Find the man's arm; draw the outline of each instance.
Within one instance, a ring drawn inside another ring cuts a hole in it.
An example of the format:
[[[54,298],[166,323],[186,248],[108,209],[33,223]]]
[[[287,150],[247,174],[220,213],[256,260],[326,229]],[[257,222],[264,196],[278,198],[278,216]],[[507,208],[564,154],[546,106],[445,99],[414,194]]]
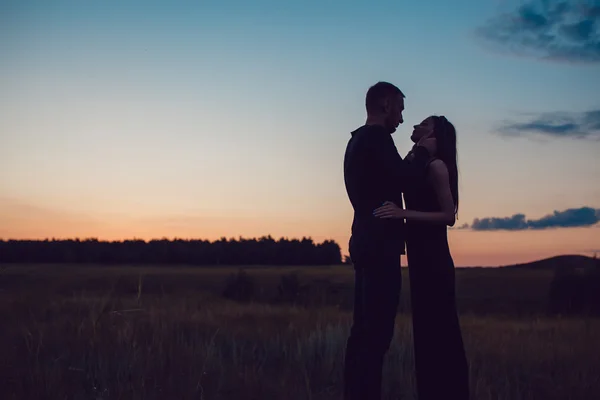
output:
[[[448,170],[445,164],[441,160],[436,160],[431,163],[431,173],[429,177],[429,181],[434,188],[438,202],[440,206],[440,211],[425,212],[412,210],[406,210],[399,207],[395,203],[388,202],[374,211],[374,216],[380,218],[390,218],[405,219],[408,221],[417,221],[437,224],[442,223],[453,227],[455,223],[455,205],[451,190]]]
[[[421,179],[425,179],[425,175],[427,163],[430,157],[428,150],[422,146],[415,146],[413,150],[414,156],[409,160],[402,159],[395,146],[391,137],[383,137],[375,141],[375,145],[374,154],[381,157],[382,167],[391,172],[393,178],[400,187],[401,191],[405,191],[406,187],[416,180]]]

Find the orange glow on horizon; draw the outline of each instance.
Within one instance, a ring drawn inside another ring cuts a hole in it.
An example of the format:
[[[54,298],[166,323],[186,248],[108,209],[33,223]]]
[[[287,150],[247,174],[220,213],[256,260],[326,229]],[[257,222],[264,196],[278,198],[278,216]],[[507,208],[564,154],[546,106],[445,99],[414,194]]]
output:
[[[331,238],[341,246],[343,256],[348,254],[349,224],[345,219],[332,219],[328,221],[284,218],[203,216],[164,216],[141,218],[128,218],[122,215],[89,215],[57,211],[29,205],[4,202],[0,210],[0,239],[38,239],[97,238],[103,240],[193,238],[211,240],[225,238],[254,238],[271,235],[275,240],[281,237],[294,238],[310,237],[317,243]],[[451,230],[448,237],[456,266],[495,266],[526,262],[562,254],[582,254],[591,255],[598,246],[600,231],[597,226],[586,228],[571,228],[509,232],[505,231],[479,232],[468,230]]]

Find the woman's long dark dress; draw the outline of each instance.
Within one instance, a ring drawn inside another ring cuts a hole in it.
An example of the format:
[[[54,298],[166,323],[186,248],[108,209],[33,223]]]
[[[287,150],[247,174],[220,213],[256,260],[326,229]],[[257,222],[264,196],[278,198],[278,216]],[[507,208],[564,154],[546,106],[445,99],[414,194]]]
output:
[[[454,263],[449,249],[446,225],[423,222],[407,221],[408,234],[407,239],[407,255],[411,294],[417,387],[419,400],[441,399],[464,400],[469,399],[468,367],[455,303],[455,278]],[[407,209],[421,211],[441,211],[435,191],[429,181],[425,180],[415,184],[411,190],[407,190],[404,196]]]

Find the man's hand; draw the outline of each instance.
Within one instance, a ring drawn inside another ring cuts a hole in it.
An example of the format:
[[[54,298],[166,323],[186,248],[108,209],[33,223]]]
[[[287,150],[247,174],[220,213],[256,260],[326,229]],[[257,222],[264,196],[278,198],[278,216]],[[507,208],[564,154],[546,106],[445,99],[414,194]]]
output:
[[[405,218],[405,214],[406,210],[402,209],[392,202],[386,201],[382,206],[374,210],[373,215],[378,218],[383,218],[388,219],[392,218],[397,219],[401,219]]]
[[[432,156],[436,153],[437,149],[437,142],[435,138],[434,136],[433,138],[433,130],[432,132],[424,136],[418,141],[416,145],[424,147],[428,152],[430,156]]]

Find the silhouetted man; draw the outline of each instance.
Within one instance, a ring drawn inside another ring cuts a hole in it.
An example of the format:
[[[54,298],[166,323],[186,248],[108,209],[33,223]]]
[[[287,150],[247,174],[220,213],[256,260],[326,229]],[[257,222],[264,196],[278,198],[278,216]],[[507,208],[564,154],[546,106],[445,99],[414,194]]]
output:
[[[344,161],[344,176],[346,188],[354,213],[349,249],[355,272],[355,286],[353,323],[347,343],[344,376],[344,399],[349,400],[379,400],[381,396],[382,370],[384,358],[393,337],[395,318],[399,301],[401,285],[401,273],[400,256],[405,253],[405,231],[403,219],[378,219],[373,216],[373,211],[387,201],[391,200],[399,206],[403,205],[402,190],[415,179],[424,179],[425,167],[430,156],[435,150],[435,139],[425,138],[414,147],[414,159],[409,162],[399,155],[391,135],[403,121],[404,94],[392,83],[380,82],[370,88],[366,95],[367,119],[365,125],[352,132],[346,150]]]

